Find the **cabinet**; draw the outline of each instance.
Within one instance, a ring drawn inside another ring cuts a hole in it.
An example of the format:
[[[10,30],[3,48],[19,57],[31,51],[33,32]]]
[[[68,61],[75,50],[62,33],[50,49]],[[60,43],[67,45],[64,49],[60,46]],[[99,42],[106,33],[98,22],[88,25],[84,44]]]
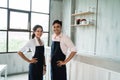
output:
[[[75,13],[71,15],[74,20],[73,24],[70,25],[72,26],[94,26],[95,24],[95,20],[93,19],[94,15],[94,12],[87,11],[89,12],[85,12]]]

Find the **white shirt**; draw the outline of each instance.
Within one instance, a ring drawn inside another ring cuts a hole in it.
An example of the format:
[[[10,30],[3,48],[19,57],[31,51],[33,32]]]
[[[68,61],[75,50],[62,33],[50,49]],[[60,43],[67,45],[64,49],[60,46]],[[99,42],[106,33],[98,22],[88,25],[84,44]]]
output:
[[[65,55],[67,55],[67,51],[69,51],[69,53],[74,52],[76,52],[76,49],[73,43],[69,37],[65,35],[64,36],[61,32],[61,34],[57,36],[58,35],[54,34],[52,36],[52,41],[59,41],[60,43],[60,47],[62,51]]]
[[[26,54],[29,49],[32,51],[32,57],[35,53],[35,50],[36,46],[42,46],[43,45],[43,41],[42,40],[42,45],[40,45],[36,37],[34,38],[29,40],[19,51],[25,54],[25,52]]]

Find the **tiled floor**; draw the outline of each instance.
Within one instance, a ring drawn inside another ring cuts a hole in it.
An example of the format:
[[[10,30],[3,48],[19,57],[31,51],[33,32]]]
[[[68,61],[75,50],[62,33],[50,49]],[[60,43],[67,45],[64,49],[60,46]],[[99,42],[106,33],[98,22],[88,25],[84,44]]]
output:
[[[23,73],[25,74],[20,74],[8,76],[8,79],[6,80],[28,80],[28,73]]]

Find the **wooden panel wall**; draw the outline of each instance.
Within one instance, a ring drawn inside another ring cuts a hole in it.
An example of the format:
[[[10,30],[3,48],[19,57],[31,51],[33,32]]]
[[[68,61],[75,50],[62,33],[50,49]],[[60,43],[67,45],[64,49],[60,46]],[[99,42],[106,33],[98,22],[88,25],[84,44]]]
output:
[[[98,6],[98,13],[97,18],[98,16],[97,32],[97,48],[96,46],[97,55],[109,57],[113,58],[117,58],[117,56],[120,60],[120,15],[119,17],[120,13],[120,8],[119,10],[120,4],[120,0],[99,0],[98,3],[99,3]]]

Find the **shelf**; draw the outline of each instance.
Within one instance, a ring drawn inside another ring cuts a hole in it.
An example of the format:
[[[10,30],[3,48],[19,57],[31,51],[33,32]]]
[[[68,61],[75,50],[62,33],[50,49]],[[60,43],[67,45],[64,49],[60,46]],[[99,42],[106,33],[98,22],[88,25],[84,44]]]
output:
[[[77,13],[71,15],[74,16],[85,15],[94,14],[94,12],[80,12],[82,13]]]
[[[94,24],[81,24],[79,25],[70,25],[73,26],[94,26]]]

